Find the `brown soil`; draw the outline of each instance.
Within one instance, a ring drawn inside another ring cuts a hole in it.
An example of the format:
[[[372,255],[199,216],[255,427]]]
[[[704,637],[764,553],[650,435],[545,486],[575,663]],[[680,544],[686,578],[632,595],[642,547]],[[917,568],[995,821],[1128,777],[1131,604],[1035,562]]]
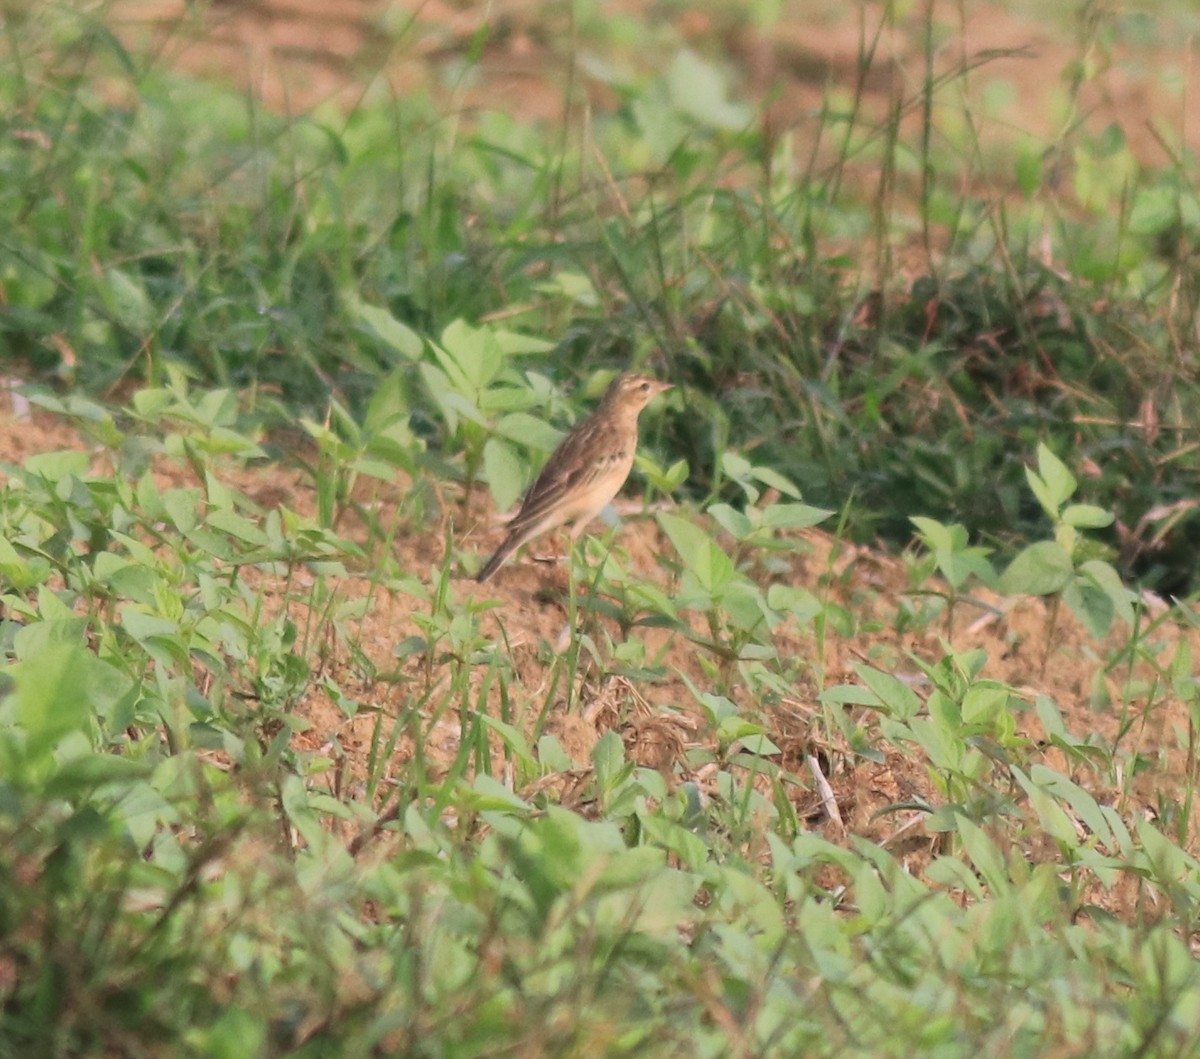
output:
[[[115,16],[127,39],[180,69],[234,81],[275,110],[300,114],[326,102],[350,108],[365,94],[429,92],[463,113],[486,108],[517,114],[528,120],[561,122],[569,86],[582,91],[594,112],[612,108],[617,101],[611,89],[572,64],[572,28],[561,8],[528,0],[502,0],[486,5],[437,0],[215,0],[203,6],[179,0],[113,0]],[[935,48],[937,76],[969,67],[970,73],[939,94],[935,121],[960,128],[959,103],[969,103],[982,148],[1029,134],[1043,149],[1062,144],[1081,128],[1095,134],[1112,123],[1121,128],[1141,161],[1168,166],[1180,144],[1200,143],[1200,108],[1188,106],[1200,83],[1186,43],[1158,54],[1093,36],[1083,58],[1089,69],[1074,110],[1067,105],[1069,71],[1081,52],[1063,18],[1051,26],[996,3],[946,3],[936,9],[937,31],[948,34]],[[926,74],[924,4],[876,37],[883,5],[855,5],[836,6],[814,0],[789,0],[777,25],[764,33],[742,16],[715,7],[674,12],[667,23],[648,0],[609,0],[605,18],[637,17],[672,48],[681,42],[701,53],[722,55],[733,75],[738,98],[771,102],[763,118],[774,133],[793,132],[798,158],[808,157],[815,113],[829,89],[845,101],[861,92],[867,115],[881,116],[898,101],[908,104],[914,123]],[[487,34],[470,79],[445,74],[479,40],[486,22]],[[874,61],[860,71],[861,40],[874,45]]]
[[[855,756],[841,740],[827,742],[818,685],[862,684],[853,667],[862,662],[898,676],[924,698],[931,688],[914,661],[937,662],[950,650],[983,649],[988,657],[982,676],[1011,684],[1028,704],[1043,694],[1059,706],[1069,732],[1135,754],[1148,766],[1121,789],[1105,786],[1101,774],[1071,761],[1049,744],[1032,710],[1017,714],[1017,729],[1040,746],[1033,758],[1075,779],[1129,822],[1178,800],[1189,779],[1185,752],[1188,710],[1142,666],[1105,668],[1125,640],[1119,628],[1108,643],[1096,643],[1065,610],[1055,615],[1040,598],[1003,599],[981,590],[961,609],[951,630],[943,619],[920,631],[896,632],[896,616],[903,601],[920,606],[903,559],[837,542],[827,534],[804,534],[806,553],[770,579],[804,586],[853,614],[852,628],[845,636],[830,627],[822,650],[811,628],[784,628],[775,641],[782,657],[798,663],[796,685],[764,714],[752,701],[738,702],[783,751],[778,763],[798,779],[789,789],[800,821],[837,842],[855,834],[883,843],[917,874],[939,850],[939,836],[924,828],[925,815],[910,805],[916,799],[942,804],[921,750],[901,754],[892,743],[885,761],[876,763]],[[549,665],[566,630],[565,573],[522,554],[485,586],[457,577],[450,588],[458,603],[495,601],[481,618],[483,635],[507,646],[512,665],[507,720],[529,737],[548,695],[552,700],[547,725],[578,767],[517,792],[528,797],[550,785],[569,806],[586,787],[592,747],[607,730],[618,730],[632,759],[663,772],[671,783],[692,780],[716,798],[715,766],[693,766],[695,750],[717,751],[715,737],[686,682],[707,691],[719,683],[719,661],[684,636],[660,629],[643,633],[649,652],[666,674],[654,683],[602,674],[584,652],[569,707],[564,688],[548,688]],[[362,781],[378,716],[386,734],[418,694],[449,681],[449,665],[420,657],[397,662],[395,646],[421,631],[413,616],[428,611],[425,603],[352,574],[335,586],[339,601],[371,600],[367,613],[306,646],[315,679],[296,709],[307,725],[294,739],[295,748],[334,760],[328,781],[337,791]],[[398,530],[390,546],[399,567],[430,585],[440,564],[444,537],[440,527],[404,525],[397,513],[408,488],[403,482],[360,489],[356,499]],[[306,473],[276,465],[225,466],[218,477],[267,508],[281,504],[305,516],[316,513],[316,497]],[[38,412],[0,420],[0,463],[18,463],[33,453],[87,445],[70,426]],[[613,542],[624,563],[670,595],[676,588],[655,557],[672,551],[653,518],[626,517]],[[461,550],[485,556],[503,531],[486,527],[482,503],[465,506],[448,496],[446,514]],[[250,572],[270,609],[287,607],[300,628],[322,627],[327,612],[311,615],[302,600],[314,577],[294,574],[287,599],[280,579]],[[434,723],[423,717],[423,755],[431,771],[449,767],[460,747],[459,719],[453,710]],[[1159,659],[1165,666],[1184,637],[1200,653],[1200,637],[1166,621],[1154,633]],[[1142,898],[1131,879],[1127,885],[1089,898],[1115,911],[1131,914]],[[386,773],[400,785],[415,748],[402,732]],[[161,485],[200,485],[184,465],[162,463],[157,472]],[[323,689],[328,676],[361,710],[349,718]],[[597,640],[622,641],[612,622],[592,622],[584,629]],[[841,823],[832,818],[810,760],[828,781]],[[366,547],[365,529],[349,514],[339,529]],[[747,695],[733,668],[726,693],[736,702]],[[491,717],[502,716],[495,686],[482,698]],[[878,722],[869,709],[848,711],[868,731]],[[96,473],[107,473],[108,458],[96,450]],[[1163,603],[1145,600],[1150,617],[1162,614]],[[1027,851],[1034,860],[1057,855],[1048,849]],[[499,739],[493,739],[495,762],[504,759]]]
[[[812,674],[823,673],[822,686],[859,682],[852,666],[871,662],[927,691],[912,656],[937,661],[951,648],[987,651],[986,676],[1015,685],[1028,701],[1046,694],[1062,709],[1069,730],[1113,744],[1121,724],[1118,703],[1133,720],[1120,744],[1154,764],[1121,790],[1109,789],[1051,747],[1042,751],[1046,765],[1071,773],[1128,820],[1178,796],[1188,781],[1183,751],[1189,716],[1174,695],[1151,703],[1130,689],[1146,672],[1104,666],[1117,642],[1097,645],[1066,612],[1055,615],[1038,599],[1004,600],[979,592],[983,606],[965,605],[953,631],[940,622],[922,632],[896,633],[896,613],[910,585],[904,561],[811,533],[785,579],[845,605],[856,617],[852,636],[828,635],[821,658],[811,629],[783,633],[779,648],[807,674],[763,721],[800,783],[792,788],[798,816],[836,839],[848,832],[883,842],[917,872],[938,846],[914,810],[888,808],[918,797],[939,801],[920,753],[872,764],[818,738],[821,708]],[[546,121],[560,120],[567,69],[563,49],[544,33],[546,6],[504,0],[485,7],[432,0],[384,5],[368,0],[216,0],[203,7],[172,0],[118,0],[115,8],[128,38],[153,46],[171,63],[196,72],[235,79],[272,107],[298,113],[322,102],[351,107],[364,91],[409,92],[438,85],[438,71],[477,34],[481,10],[491,11],[494,26],[481,60],[482,77],[459,101],[466,107],[487,105]],[[668,676],[662,682],[634,684],[584,667],[569,710],[561,687],[548,724],[581,769],[602,733],[617,728],[633,756],[677,778],[693,778],[713,795],[712,769],[691,770],[686,751],[715,744],[682,677],[709,688],[713,663],[686,638],[660,631],[647,635]],[[350,719],[314,684],[300,708],[308,723],[297,746],[345,756],[338,783],[362,776],[376,714],[395,715],[417,686],[445,680],[446,666],[395,660],[394,646],[420,630],[412,618],[424,605],[407,595],[372,589],[368,579],[350,576],[337,589],[344,600],[371,598],[370,610],[353,625],[352,638],[381,677],[368,680],[345,639],[312,647],[312,663],[367,709]],[[852,91],[857,75],[858,31],[852,20],[816,17],[801,3],[768,39],[743,26],[715,24],[711,12],[682,15],[678,29],[700,49],[723,37],[742,79],[739,91],[755,97],[780,89],[767,117],[773,129],[806,129],[827,82]],[[522,557],[484,588],[462,579],[451,586],[455,598],[498,601],[481,619],[485,634],[505,638],[514,664],[512,702],[524,704],[512,723],[529,733],[548,689],[546,660],[564,629],[565,609],[546,585],[561,585],[563,575]],[[1012,84],[1013,98],[992,124],[1003,131],[1005,120],[1050,141],[1063,124],[1048,104],[1073,53],[1034,23],[983,4],[970,5],[962,39],[942,53],[948,66],[983,48],[1024,50],[1029,55],[995,58],[968,82],[974,89],[1000,77]],[[1161,161],[1164,155],[1150,116],[1197,143],[1200,107],[1189,112],[1148,73],[1139,80],[1115,64],[1091,83],[1083,103],[1090,129],[1118,119],[1143,159]],[[868,102],[879,110],[920,87],[919,26],[883,39],[883,58],[864,81]],[[222,471],[223,477],[267,506],[278,502],[305,514],[316,510],[311,483],[298,471],[272,466]],[[0,460],[17,463],[33,452],[83,444],[70,427],[36,413],[30,421],[0,421]],[[615,538],[631,567],[669,593],[672,587],[654,556],[671,551],[651,518],[629,518]],[[441,530],[402,525],[391,547],[399,564],[427,582],[441,557]],[[485,553],[499,535],[484,526],[483,509],[446,498],[460,548]],[[459,723],[452,715],[433,726],[423,752],[431,761],[449,763],[458,749]],[[830,820],[808,765],[810,754],[828,779],[846,831]],[[362,497],[388,522],[405,494],[403,483]],[[1183,633],[1166,622],[1155,632],[1168,659]],[[401,737],[391,767],[399,775],[414,748]],[[593,108],[613,105],[603,85],[586,84]],[[1018,722],[1032,740],[1045,738],[1031,711]],[[554,779],[569,803],[580,778]],[[341,532],[364,540],[362,528],[347,520]],[[266,583],[277,604],[303,610]],[[1112,907],[1127,900],[1116,893],[1096,897]],[[619,638],[619,629],[603,624],[593,634]],[[612,10],[639,8],[642,0],[624,0]],[[874,723],[867,711],[853,711],[861,724]],[[500,709],[493,689],[487,708]]]

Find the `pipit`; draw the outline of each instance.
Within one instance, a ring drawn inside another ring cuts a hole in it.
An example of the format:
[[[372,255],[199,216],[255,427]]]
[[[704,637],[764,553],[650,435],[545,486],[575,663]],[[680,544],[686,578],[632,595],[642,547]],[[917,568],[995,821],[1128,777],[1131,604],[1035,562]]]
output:
[[[638,440],[638,419],[642,410],[658,394],[672,387],[647,375],[628,373],[617,376],[608,388],[595,411],[571,431],[554,452],[525,496],[502,544],[476,576],[480,583],[490,578],[521,545],[548,530],[572,522],[571,542],[576,541],[588,523],[613,499],[624,484],[632,468]]]

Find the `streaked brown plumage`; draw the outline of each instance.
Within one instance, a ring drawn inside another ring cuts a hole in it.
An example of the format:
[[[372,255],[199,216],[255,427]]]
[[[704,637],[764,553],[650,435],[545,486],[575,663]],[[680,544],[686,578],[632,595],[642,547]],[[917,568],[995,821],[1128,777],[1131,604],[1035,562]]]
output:
[[[572,522],[571,541],[575,541],[589,522],[617,495],[632,469],[638,440],[638,416],[656,395],[671,387],[647,375],[626,373],[613,380],[595,411],[572,430],[553,453],[525,497],[504,541],[476,577],[480,583],[489,579],[520,546],[545,531]]]

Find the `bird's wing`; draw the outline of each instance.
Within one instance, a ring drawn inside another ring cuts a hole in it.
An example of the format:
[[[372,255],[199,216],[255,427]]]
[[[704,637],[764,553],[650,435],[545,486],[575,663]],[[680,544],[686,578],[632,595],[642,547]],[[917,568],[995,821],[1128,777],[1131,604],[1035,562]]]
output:
[[[611,469],[615,449],[620,447],[614,431],[608,429],[607,424],[586,422],[570,434],[553,454],[527,493],[520,509],[510,525],[510,532],[540,521],[556,506],[572,495],[585,492],[594,481]]]

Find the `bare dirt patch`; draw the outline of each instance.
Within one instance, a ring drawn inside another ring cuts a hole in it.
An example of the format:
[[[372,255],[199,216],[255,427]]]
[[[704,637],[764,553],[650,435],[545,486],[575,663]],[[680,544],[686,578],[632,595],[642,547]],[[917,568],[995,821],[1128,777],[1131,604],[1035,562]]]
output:
[[[980,589],[950,629],[944,621],[902,632],[898,606],[913,587],[904,560],[811,532],[804,535],[807,551],[773,579],[807,587],[856,616],[848,635],[829,629],[822,649],[812,628],[782,628],[774,641],[783,658],[800,662],[796,685],[769,708],[741,702],[783,752],[779,764],[797,778],[789,788],[798,818],[837,842],[856,834],[884,844],[917,874],[939,849],[939,835],[927,831],[913,801],[941,804],[924,752],[902,753],[892,743],[883,762],[868,761],[826,736],[816,674],[824,686],[862,683],[854,667],[863,662],[900,677],[924,698],[930,688],[914,659],[934,663],[951,651],[982,649],[988,656],[983,676],[1013,685],[1028,704],[1041,694],[1058,705],[1070,733],[1121,749],[1147,767],[1118,789],[1054,748],[1031,710],[1017,714],[1018,730],[1041,747],[1042,763],[1069,774],[1128,820],[1177,800],[1188,781],[1187,710],[1144,663],[1115,665],[1127,631],[1118,629],[1109,643],[1096,643],[1069,614],[1035,598],[1002,599]],[[485,587],[457,577],[451,588],[458,602],[495,600],[482,618],[482,633],[509,647],[508,703],[503,707],[495,686],[474,701],[533,737],[541,715],[578,767],[570,773],[545,778],[522,795],[553,785],[567,804],[584,788],[592,748],[606,731],[617,730],[632,760],[662,771],[671,783],[690,779],[715,798],[714,766],[694,766],[695,750],[718,751],[717,739],[686,683],[711,688],[712,663],[689,637],[667,630],[648,631],[663,677],[641,682],[601,671],[584,651],[574,687],[551,687],[550,672],[565,625],[564,571],[533,562],[524,553]],[[416,748],[401,719],[426,690],[450,680],[447,660],[426,656],[398,659],[394,649],[408,637],[420,635],[421,600],[355,573],[330,585],[340,601],[370,600],[370,606],[339,635],[330,624],[303,649],[313,677],[295,711],[307,723],[294,737],[295,748],[335,760],[330,785],[361,782],[381,730],[396,737],[385,775],[400,784]],[[265,464],[214,468],[221,480],[267,507],[279,504],[306,516],[318,510],[310,478],[298,469]],[[0,418],[0,465],[15,466],[33,453],[89,447],[74,429],[54,417],[35,412]],[[676,586],[656,558],[672,550],[652,518],[625,519],[614,541],[628,567],[670,595]],[[288,582],[265,572],[249,572],[269,609],[286,607],[300,628],[322,628],[329,612],[313,613],[305,599],[314,575],[301,569]],[[432,582],[440,563],[444,539],[435,528],[402,524],[389,547],[400,568]],[[462,730],[458,716],[446,714],[424,727],[420,751],[430,771],[448,767],[460,750]],[[487,529],[480,502],[450,508],[462,549],[487,553],[502,531]],[[371,484],[358,498],[389,524],[408,486]],[[1200,637],[1166,621],[1152,631],[1164,666],[1185,638],[1197,652]],[[162,484],[200,484],[182,464],[160,465]],[[619,642],[623,633],[611,620],[591,618],[584,631]],[[370,553],[375,546],[352,516],[339,530]],[[362,709],[349,716],[323,683],[326,676]],[[818,784],[826,778],[844,826],[834,824]],[[1135,896],[1119,888],[1095,899],[1111,908]],[[877,722],[870,710],[852,708],[853,719],[870,730]],[[736,702],[743,690],[732,666],[726,692]],[[109,473],[107,456],[95,449],[96,474]],[[1147,600],[1150,615],[1164,605]]]
[[[1122,640],[1097,645],[1071,616],[1038,599],[1005,600],[984,593],[952,629],[941,622],[905,632],[896,614],[911,585],[904,560],[811,533],[807,555],[793,560],[785,577],[844,605],[856,618],[851,636],[827,635],[822,646],[808,629],[783,630],[778,648],[822,676],[822,686],[858,682],[855,664],[869,663],[899,675],[923,694],[927,687],[912,657],[936,662],[949,650],[982,649],[987,655],[986,676],[1014,685],[1028,701],[1045,694],[1061,709],[1069,731],[1120,745],[1151,765],[1118,789],[1073,772],[1095,796],[1129,817],[1179,798],[1190,778],[1185,752],[1188,712],[1146,665],[1111,665]],[[157,50],[161,61],[207,76],[234,80],[271,108],[295,114],[325,102],[351,108],[372,82],[397,94],[439,88],[439,71],[480,33],[482,7],[436,2],[384,5],[368,0],[218,0],[204,7],[173,0],[121,0],[114,7],[127,39]],[[517,727],[531,733],[543,703],[549,702],[548,727],[585,772],[590,750],[607,730],[620,730],[630,756],[675,778],[691,778],[717,796],[708,771],[689,766],[689,751],[717,746],[683,678],[705,679],[696,646],[678,633],[654,632],[664,679],[637,684],[584,665],[571,692],[549,686],[548,664],[564,625],[560,575],[522,559],[483,589],[463,578],[452,586],[459,599],[496,599],[482,620],[484,632],[509,644]],[[797,131],[799,152],[828,84],[854,96],[860,84],[866,107],[878,115],[919,90],[923,76],[919,27],[885,37],[872,70],[859,71],[859,28],[847,19],[814,19],[798,5],[769,36],[694,11],[680,21],[683,37],[703,52],[717,41],[735,61],[740,91],[757,100],[778,93],[765,118],[773,132]],[[396,645],[419,632],[420,601],[353,574],[336,587],[344,600],[370,599],[369,609],[353,622],[353,643],[334,636],[310,646],[314,681],[297,708],[309,726],[294,737],[297,748],[334,755],[344,764],[337,783],[363,776],[379,718],[399,718],[415,687],[445,679],[445,664],[395,657]],[[848,832],[884,843],[918,873],[939,843],[903,803],[940,800],[921,754],[891,751],[883,762],[865,761],[842,744],[825,742],[816,682],[801,681],[761,719],[799,782],[791,788],[799,817],[838,841],[847,837],[827,816],[808,758],[821,768]],[[989,48],[999,52],[967,84],[1003,80],[1013,88],[1008,104],[991,112],[993,126],[1052,140],[1064,130],[1052,103],[1074,51],[1035,23],[980,3],[969,7],[959,40],[939,53],[943,70]],[[544,29],[542,6],[513,2],[488,5],[494,24],[480,56],[478,79],[457,94],[461,109],[497,108],[537,121],[561,121],[569,70],[563,45]],[[1197,86],[1183,59],[1177,91],[1165,87],[1152,66],[1121,65],[1116,51],[1081,96],[1081,120],[1093,131],[1116,121],[1144,160],[1163,162],[1162,121],[1187,143],[1200,138],[1200,109],[1181,105]],[[294,469],[270,465],[219,472],[266,508],[279,504],[310,515],[317,505],[308,477]],[[32,453],[87,446],[73,429],[50,416],[0,420],[0,463],[19,464]],[[632,568],[670,594],[673,587],[654,556],[670,551],[653,520],[630,518],[616,537]],[[442,536],[429,526],[401,526],[390,548],[401,567],[427,578],[441,560]],[[453,503],[459,547],[485,552],[497,541],[482,510]],[[460,748],[458,718],[444,717],[431,727],[420,750],[428,760],[449,765]],[[303,581],[287,592],[263,574],[264,593],[304,620]],[[1166,622],[1155,630],[1163,660],[1194,635]],[[362,497],[391,519],[406,486]],[[349,716],[320,685],[322,675],[367,709]],[[398,777],[416,748],[400,730],[388,771]],[[615,105],[609,88],[586,80],[582,86],[593,109]],[[1030,711],[1017,720],[1029,739],[1042,743],[1046,735]],[[1076,770],[1049,746],[1043,760],[1053,768]],[[369,548],[362,526],[347,522],[340,531]],[[568,799],[579,778],[560,777],[560,792]],[[620,629],[602,621],[595,633],[619,639]],[[861,724],[873,724],[869,712],[854,711]],[[494,689],[487,708],[499,715]],[[613,11],[641,8],[628,0]]]
[[[830,88],[846,101],[858,97],[868,118],[880,119],[899,103],[908,103],[912,129],[919,119],[918,102],[927,74],[937,77],[966,69],[971,73],[956,80],[959,94],[941,97],[943,106],[969,102],[983,144],[1030,135],[1048,148],[1082,128],[1095,134],[1112,123],[1122,129],[1138,157],[1147,164],[1172,165],[1173,145],[1200,141],[1200,109],[1186,105],[1200,87],[1200,76],[1184,42],[1176,50],[1097,39],[1083,55],[1067,29],[991,3],[946,4],[935,12],[939,32],[933,68],[927,71],[924,5],[914,5],[907,19],[884,29],[882,5],[842,8],[800,0],[791,0],[771,30],[758,30],[741,14],[701,8],[672,13],[674,37],[702,54],[720,54],[731,65],[739,97],[765,104],[764,121],[773,134],[793,133],[798,157],[808,157],[818,127],[814,118]],[[219,0],[195,6],[180,0],[115,0],[113,13],[126,39],[176,68],[237,83],[274,110],[300,114],[328,101],[345,108],[384,86],[399,99],[414,91],[445,97],[460,114],[486,109],[505,111],[526,120],[557,122],[584,102],[595,111],[612,110],[619,101],[611,87],[579,67],[571,50],[576,31],[564,11],[527,0],[506,0],[486,5],[461,5],[443,0],[340,0]],[[663,28],[662,16],[643,0],[618,0],[605,5],[606,18],[642,18],[649,31]],[[1074,109],[1067,105],[1070,72],[1077,61],[1089,66]],[[472,77],[445,76],[450,65],[478,52]],[[873,54],[868,68],[859,61],[864,48]]]

